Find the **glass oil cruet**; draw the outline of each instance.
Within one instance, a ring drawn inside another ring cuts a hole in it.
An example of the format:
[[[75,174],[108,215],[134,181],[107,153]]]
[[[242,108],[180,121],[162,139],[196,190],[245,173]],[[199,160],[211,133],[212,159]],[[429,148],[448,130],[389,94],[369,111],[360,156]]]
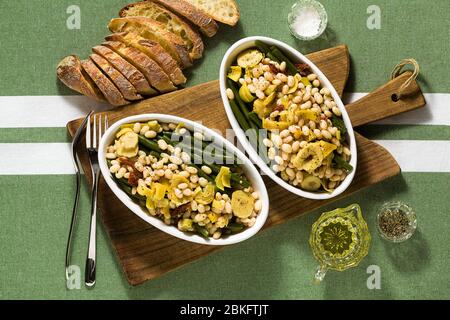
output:
[[[361,209],[358,204],[353,204],[345,208],[339,208],[322,214],[317,221],[313,224],[309,242],[314,256],[319,262],[319,266],[315,275],[315,282],[318,283],[324,279],[326,272],[330,269],[332,270],[343,271],[351,267],[357,266],[360,262],[368,253],[371,241],[371,238],[366,221],[363,219]]]

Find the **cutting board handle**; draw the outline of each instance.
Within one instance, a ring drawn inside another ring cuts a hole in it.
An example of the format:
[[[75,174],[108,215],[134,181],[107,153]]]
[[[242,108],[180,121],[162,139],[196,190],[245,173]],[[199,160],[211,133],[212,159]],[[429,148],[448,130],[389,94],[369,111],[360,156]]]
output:
[[[406,92],[403,92],[401,99],[398,99],[398,92],[400,88],[411,75],[411,71],[406,71],[399,76],[360,99],[345,106],[354,128],[363,125],[405,112],[424,106],[426,102],[419,86],[415,80],[408,86]]]

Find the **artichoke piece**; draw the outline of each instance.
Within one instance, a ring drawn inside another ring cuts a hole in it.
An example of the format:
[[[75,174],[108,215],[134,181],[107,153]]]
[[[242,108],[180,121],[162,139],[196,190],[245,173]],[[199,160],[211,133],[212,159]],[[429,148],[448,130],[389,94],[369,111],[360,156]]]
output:
[[[233,214],[237,217],[243,219],[247,218],[252,214],[254,207],[255,200],[254,199],[251,195],[241,190],[239,190],[234,192],[233,191],[231,205],[232,206]]]
[[[256,66],[263,58],[263,53],[256,49],[248,49],[239,54],[237,58],[237,62],[240,67],[244,68],[248,68]]]
[[[238,82],[242,74],[242,68],[239,66],[231,66],[227,76],[229,78],[235,82]]]

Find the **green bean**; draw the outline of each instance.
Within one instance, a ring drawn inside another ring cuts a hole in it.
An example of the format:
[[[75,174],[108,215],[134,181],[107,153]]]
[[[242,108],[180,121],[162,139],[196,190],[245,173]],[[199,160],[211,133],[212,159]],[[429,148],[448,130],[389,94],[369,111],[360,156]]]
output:
[[[140,135],[138,135],[138,137],[139,143],[140,143],[145,147],[149,149],[159,153],[159,154],[163,152],[164,151],[160,149],[157,143],[144,137]]]
[[[233,113],[235,116],[237,121],[241,127],[243,131],[247,131],[250,127],[249,123],[246,118],[243,114],[240,109],[237,105],[232,99],[230,102],[230,105]]]
[[[201,235],[202,236],[206,238],[210,237],[209,236],[209,233],[207,229],[204,227],[200,226],[197,224],[193,224],[195,231]]]
[[[244,225],[243,225],[239,223],[229,223],[227,227],[228,230],[230,230],[231,234],[239,233],[240,232],[244,229]]]
[[[250,112],[249,115],[250,120],[259,128],[257,129],[261,129],[262,127],[262,121],[259,117],[255,112]]]
[[[296,75],[294,74],[298,73],[298,70],[292,62],[276,47],[275,46],[271,46],[270,48],[273,55],[279,59],[280,61],[284,61],[286,62],[286,66],[291,75]]]
[[[259,40],[256,40],[255,42],[255,46],[262,52],[266,54],[271,51],[270,50],[270,49],[268,45],[263,42]]]

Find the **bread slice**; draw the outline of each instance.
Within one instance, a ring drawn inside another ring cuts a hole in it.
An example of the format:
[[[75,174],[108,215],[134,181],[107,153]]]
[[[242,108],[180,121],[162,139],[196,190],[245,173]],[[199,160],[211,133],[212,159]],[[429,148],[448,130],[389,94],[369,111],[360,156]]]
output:
[[[187,23],[184,20],[162,6],[150,1],[142,1],[136,3],[130,4],[123,8],[119,13],[120,17],[142,16],[151,18],[161,23],[165,26],[166,30],[175,34],[181,38],[186,46],[192,59],[200,59],[202,56],[204,48],[203,42],[199,34]]]
[[[240,18],[240,14],[238,6],[234,0],[184,0],[197,8],[201,11],[212,17],[215,20],[232,26],[236,25]]]
[[[127,80],[123,74],[122,74],[110,64],[107,60],[100,56],[96,54],[91,54],[90,58],[97,66],[99,68],[103,71],[116,86],[123,95],[125,99],[130,100],[139,100],[143,98],[142,96],[138,94],[135,87]]]
[[[151,85],[159,91],[163,93],[175,90],[177,89],[170,80],[168,76],[156,62],[140,51],[136,48],[130,47],[121,42],[113,41],[108,41],[102,44],[120,55],[129,62],[134,65],[137,69],[143,73]]]
[[[66,57],[58,64],[57,69],[57,75],[61,82],[63,82],[65,85],[73,90],[98,101],[106,101],[103,95],[96,85],[82,67],[81,62],[77,56],[72,55]]]
[[[91,49],[93,52],[101,56],[107,60],[113,66],[125,76],[136,89],[139,94],[143,95],[152,96],[157,94],[157,91],[152,88],[147,80],[143,74],[135,67],[116,53],[110,49],[104,46],[97,46]]]
[[[187,2],[182,0],[151,0],[165,7],[179,15],[184,17],[199,28],[202,33],[207,36],[210,37],[214,36],[218,30],[218,26],[214,19],[209,16],[205,14],[194,6]]]
[[[186,68],[192,66],[192,61],[182,39],[176,35],[166,30],[163,24],[152,19],[144,17],[129,17],[123,18],[112,19],[109,25],[109,29],[113,32],[136,32],[146,39],[157,42],[179,63],[182,68]]]
[[[157,43],[153,41],[145,39],[134,33],[129,33],[125,32],[123,33],[116,33],[106,37],[105,39],[109,41],[119,41],[124,43],[137,49],[146,54],[157,63],[166,73],[174,84],[178,85],[186,83],[186,79],[176,61]]]
[[[94,63],[93,61],[89,60],[82,60],[81,64],[83,68],[86,72],[96,84],[107,100],[111,104],[114,106],[120,106],[128,104],[129,102],[125,100],[123,96],[113,83],[106,77]]]

